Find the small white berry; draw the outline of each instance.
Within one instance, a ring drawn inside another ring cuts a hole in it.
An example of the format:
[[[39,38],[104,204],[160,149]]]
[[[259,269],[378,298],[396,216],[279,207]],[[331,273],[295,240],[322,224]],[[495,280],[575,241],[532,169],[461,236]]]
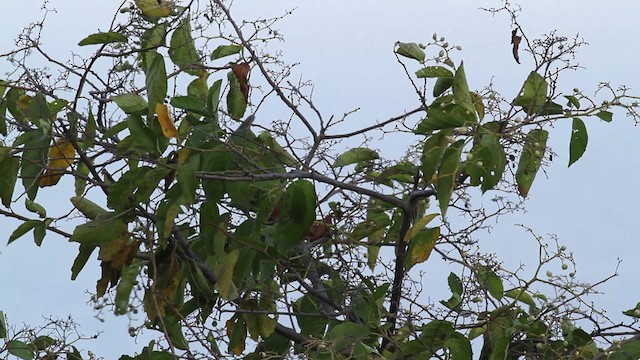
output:
[[[445,41],[445,37],[440,37],[440,41],[442,42]]]
[[[550,271],[547,271],[546,274],[548,277],[552,277],[553,275],[554,274]]]
[[[482,167],[483,166],[483,162],[481,161],[477,161],[476,164],[478,167]]]
[[[539,150],[535,150],[534,154],[536,155],[534,156],[541,156],[541,152]]]
[[[442,57],[444,57],[445,53],[445,52],[444,50],[440,50],[439,52],[439,56]]]
[[[473,155],[472,153],[468,153],[466,156],[467,161],[468,160],[472,160],[473,159]]]
[[[449,47],[449,43],[447,42],[446,42],[442,45],[444,48],[448,48]],[[441,38],[441,42],[442,40],[443,39],[445,38]]]
[[[568,265],[566,264],[562,264],[562,268],[563,270],[567,270],[568,269]]]

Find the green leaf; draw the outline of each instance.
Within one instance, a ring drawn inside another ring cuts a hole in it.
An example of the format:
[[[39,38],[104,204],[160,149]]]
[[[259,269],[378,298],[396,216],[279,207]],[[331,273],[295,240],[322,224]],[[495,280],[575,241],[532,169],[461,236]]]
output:
[[[274,139],[269,131],[264,131],[258,135],[258,141],[267,147],[270,151],[270,155],[277,157],[278,161],[280,161],[284,164],[291,167],[295,167],[298,165],[298,161],[288,152]]]
[[[485,266],[481,266],[478,271],[478,280],[479,284],[491,294],[495,299],[500,300],[503,296],[504,291],[502,281],[489,267]]]
[[[99,246],[121,237],[127,232],[127,224],[122,219],[114,214],[110,214],[106,216],[100,216],[94,220],[88,222],[77,226],[74,230],[70,240],[81,244],[93,246]]]
[[[207,98],[207,107],[209,112],[215,119],[217,116],[217,112],[219,104],[221,91],[222,79],[218,79],[220,80],[215,81],[213,85],[209,88]]]
[[[471,114],[466,114],[465,118],[465,122],[477,122],[476,112],[469,89],[464,69],[464,65],[462,62],[456,70],[453,85],[453,95],[456,105],[460,105]]]
[[[158,137],[151,128],[148,127],[144,122],[142,117],[137,114],[131,114],[127,120],[128,126],[133,142],[133,147],[143,153],[158,153]]]
[[[34,241],[37,246],[41,246],[43,240],[46,235],[46,231],[47,227],[53,220],[49,218],[38,222],[34,228]]]
[[[609,353],[606,360],[621,360],[636,359],[640,358],[640,339],[634,339],[630,341],[624,341],[620,343],[620,347]]]
[[[466,162],[465,171],[469,176],[471,185],[476,186],[481,184],[481,190],[483,193],[495,187],[501,179],[507,164],[506,154],[503,147],[500,142],[500,136],[499,132],[500,126],[500,122],[490,122],[479,127],[474,137],[474,145],[470,152],[471,159]]]
[[[449,77],[441,77],[437,79],[433,89],[433,95],[434,97],[438,97],[444,93],[446,91],[453,86],[454,81],[453,76]]]
[[[116,96],[111,98],[125,113],[130,114],[141,113],[148,109],[148,104],[146,100],[142,97],[134,93],[128,93]]]
[[[327,339],[333,340],[333,346],[335,351],[340,351],[346,348],[352,344],[371,335],[371,330],[366,326],[358,323],[350,322],[345,322],[337,325],[332,328],[327,335]]]
[[[41,219],[46,217],[46,211],[44,207],[39,204],[38,204],[27,198],[26,200],[25,198],[25,206],[27,210],[38,215]]]
[[[463,287],[462,281],[460,279],[455,273],[451,272],[449,276],[448,277],[448,284],[450,289],[453,294],[462,295],[464,290]]]
[[[322,310],[318,301],[309,295],[305,295],[297,301],[293,306],[297,305],[297,310],[300,312],[295,316],[302,335],[310,336],[320,338],[324,336],[325,329],[327,325],[327,319],[322,317],[303,315],[301,314],[313,314],[318,313]]]
[[[437,194],[442,216],[445,216],[453,190],[455,189],[459,167],[461,151],[464,144],[464,140],[459,140],[446,149],[443,155],[442,162],[439,169],[436,182],[437,188]]]
[[[276,246],[279,253],[286,254],[302,240],[307,234],[316,217],[315,213],[316,203],[316,199],[315,188],[311,182],[304,180],[297,180],[289,185],[281,198],[279,218],[276,228]]]
[[[430,182],[435,174],[441,162],[443,154],[448,145],[447,136],[447,132],[441,131],[431,136],[425,141],[421,158],[422,163],[421,167],[422,175],[425,181]]]
[[[177,178],[178,184],[181,190],[181,193],[184,199],[185,203],[192,204],[195,200],[195,195],[198,184],[198,179],[196,176],[196,167],[193,162],[187,162],[179,167],[177,173]]]
[[[75,280],[81,271],[88,261],[91,255],[96,248],[94,245],[80,244],[79,249],[79,254],[75,259],[71,269],[71,280]]]
[[[528,305],[533,308],[536,308],[536,304],[532,296],[528,293],[527,293],[525,289],[521,288],[516,288],[508,291],[504,293],[504,296],[521,302]]]
[[[468,338],[461,334],[457,332],[455,332],[445,340],[444,346],[449,349],[451,356],[451,360],[472,360],[472,349],[471,344]]]
[[[171,36],[170,47],[168,52],[171,59],[180,69],[191,75],[198,76],[203,71],[199,55],[196,49],[194,41],[191,34],[190,18],[188,15]]]
[[[138,261],[133,261],[135,262],[123,268],[117,285],[115,299],[115,309],[114,311],[116,315],[123,315],[127,313],[129,309],[129,299],[134,286],[137,284],[137,276],[139,275],[141,263]]]
[[[233,277],[235,266],[240,254],[240,249],[236,249],[228,253],[218,272],[219,276],[218,283],[216,284],[221,297],[226,300],[235,300],[238,296],[238,292],[236,287],[233,281]]]
[[[436,227],[423,230],[416,234],[409,244],[405,265],[409,271],[414,265],[425,262],[429,257],[433,249],[440,234],[440,228]]]
[[[227,109],[232,118],[238,120],[244,116],[247,106],[247,100],[242,92],[239,81],[235,75],[231,70],[227,75],[230,86],[230,89],[227,95]]]
[[[544,156],[548,134],[547,130],[533,129],[527,135],[525,141],[523,150],[521,155],[516,173],[516,181],[518,186],[518,190],[521,196],[526,197],[528,194],[534,180],[537,172],[541,166],[541,162]]]
[[[57,340],[49,336],[43,335],[36,337],[32,343],[32,344],[36,349],[41,351],[45,350],[53,345],[57,344]]]
[[[27,220],[21,224],[13,231],[8,240],[7,245],[11,243],[19,238],[37,226],[41,222],[37,220]]]
[[[416,72],[416,76],[419,78],[453,78],[454,74],[446,68],[441,66],[428,66],[417,71]]]
[[[168,87],[166,70],[163,56],[157,53],[149,53],[147,60],[151,62],[147,65],[146,76],[145,80],[146,80],[149,113],[155,114],[156,104],[163,103],[166,96]]]
[[[598,117],[602,120],[607,122],[611,122],[612,120],[613,113],[608,111],[601,111],[596,114],[597,118]]]
[[[172,98],[170,102],[172,106],[182,109],[194,112],[201,115],[207,115],[208,113],[203,100],[197,97],[191,96],[177,96]]]
[[[25,144],[22,158],[20,175],[22,178],[22,183],[30,200],[34,200],[37,194],[39,187],[39,179],[42,174],[43,170],[46,166],[51,138],[38,129],[39,130],[32,130],[27,133],[33,136]]]
[[[578,160],[584,153],[586,149],[588,142],[588,136],[586,127],[584,123],[581,119],[577,118],[573,118],[571,138],[570,141],[570,147],[569,162],[568,166],[570,166]]]
[[[6,319],[5,315],[3,311],[0,311],[0,339],[5,339],[7,336],[7,326]]]
[[[404,241],[407,242],[411,241],[417,234],[423,231],[427,224],[431,222],[431,221],[440,214],[435,213],[433,214],[429,214],[414,222],[410,229],[408,229],[406,235],[405,233]]]
[[[145,69],[148,67],[149,63],[148,59],[150,55],[156,54],[157,47],[165,46],[167,33],[168,23],[164,22],[158,24],[144,32],[141,38],[141,43],[140,45],[142,50],[140,54],[142,61],[142,65]]]
[[[414,59],[420,62],[424,62],[426,56],[423,50],[419,46],[418,44],[414,43],[406,43],[398,42],[398,48],[396,49],[396,53],[405,57],[409,58]]]
[[[97,44],[104,44],[122,42],[128,42],[128,37],[118,32],[106,32],[104,33],[95,33],[90,35],[86,37],[78,43],[79,46],[83,46]]]
[[[574,96],[570,95],[564,95],[564,96],[568,101],[567,106],[572,106],[577,109],[581,108],[580,107],[580,103],[578,99]]]
[[[9,353],[21,359],[28,360],[34,359],[35,355],[34,352],[29,345],[21,341],[17,340],[11,340],[5,345]]]
[[[211,56],[211,60],[214,60],[231,55],[239,53],[243,48],[243,46],[241,45],[237,45],[233,44],[231,45],[221,45],[216,48],[212,53]]]
[[[12,197],[14,192],[15,186],[17,179],[17,175],[20,165],[20,161],[19,157],[15,156],[8,156],[0,160],[0,174],[3,174],[0,177],[0,199],[5,207],[9,208],[11,204]]]
[[[472,105],[469,105],[471,110],[455,101],[454,96],[450,95],[446,95],[438,98],[428,107],[427,113],[427,117],[418,124],[415,133],[427,134],[435,130],[454,128],[462,126],[468,123],[473,123],[477,121],[476,112]]]
[[[547,101],[547,97],[548,85],[543,77],[533,70],[529,75],[524,84],[522,94],[514,99],[513,105],[522,107],[525,112],[530,115],[538,113],[543,107]]]
[[[333,165],[335,167],[343,167],[352,164],[377,159],[380,157],[376,151],[366,148],[359,147],[357,148],[353,148],[340,155],[336,160]]]

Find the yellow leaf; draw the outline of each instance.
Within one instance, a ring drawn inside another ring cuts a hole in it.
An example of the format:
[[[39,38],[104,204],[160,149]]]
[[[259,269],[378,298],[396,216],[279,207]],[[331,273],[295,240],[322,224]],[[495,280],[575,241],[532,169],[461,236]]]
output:
[[[144,16],[155,17],[166,17],[170,15],[172,10],[172,6],[171,2],[164,0],[135,0],[136,5],[142,12]]]
[[[424,229],[426,225],[438,215],[437,213],[433,213],[435,214],[431,214],[427,215],[420,219],[416,221],[412,227],[408,230],[404,238],[404,241],[407,242],[411,240],[417,233]]]
[[[228,338],[231,338],[234,331],[241,331],[240,338],[238,342],[234,345],[232,350],[235,355],[240,355],[244,352],[246,345],[246,341],[247,333],[246,326],[238,321],[238,324],[232,319],[226,320],[226,330]],[[240,329],[236,329],[239,325]]]
[[[46,171],[40,179],[39,186],[41,187],[52,186],[58,183],[68,166],[72,165],[75,154],[75,149],[71,142],[66,139],[60,139],[51,148],[49,152],[49,158]]]
[[[428,259],[433,249],[440,234],[440,227],[435,228],[430,228],[420,232],[411,242],[407,251],[408,255],[405,261],[405,265],[408,270],[416,264],[424,262]]]
[[[178,138],[178,131],[175,125],[168,112],[168,109],[166,105],[161,103],[158,103],[155,110],[163,133],[166,137],[171,137]]]

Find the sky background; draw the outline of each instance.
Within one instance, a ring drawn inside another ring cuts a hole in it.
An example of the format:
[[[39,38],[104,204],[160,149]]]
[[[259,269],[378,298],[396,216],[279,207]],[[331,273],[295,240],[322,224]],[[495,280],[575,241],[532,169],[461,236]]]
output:
[[[416,107],[417,99],[393,53],[394,42],[429,42],[433,31],[464,50],[453,55],[456,63],[464,59],[470,89],[481,89],[490,82],[507,98],[512,98],[532,68],[532,61],[528,54],[521,53],[521,66],[513,61],[509,42],[511,24],[505,13],[494,16],[477,8],[501,6],[501,1],[467,1],[443,2],[411,1],[280,1],[236,0],[233,10],[236,19],[277,16],[290,9],[297,9],[277,25],[286,41],[274,44],[272,48],[282,50],[286,62],[300,62],[295,73],[315,83],[314,101],[326,117],[361,108],[343,127],[360,127]],[[622,319],[620,311],[632,308],[640,298],[640,267],[636,262],[635,244],[640,227],[636,211],[640,190],[634,186],[640,170],[637,140],[640,130],[618,110],[612,123],[606,124],[595,118],[585,118],[589,135],[589,144],[584,157],[567,170],[570,123],[559,124],[550,132],[550,144],[558,156],[545,173],[537,177],[524,213],[504,216],[482,240],[481,247],[494,252],[511,267],[520,263],[535,266],[536,243],[515,224],[525,224],[541,235],[554,234],[573,253],[577,263],[577,277],[588,282],[595,282],[613,273],[620,258],[619,276],[599,288],[604,294],[592,298],[614,318]],[[13,325],[42,323],[42,316],[66,318],[70,313],[80,323],[85,334],[105,331],[101,338],[86,345],[98,355],[110,359],[140,350],[147,340],[136,344],[126,334],[127,318],[106,317],[104,324],[95,318],[86,289],[93,289],[99,276],[97,263],[89,263],[76,282],[70,282],[70,267],[78,247],[48,233],[42,248],[35,247],[29,234],[9,246],[3,245],[18,222],[0,217],[0,310],[5,312]],[[523,2],[519,21],[528,37],[534,38],[553,30],[570,38],[579,33],[589,44],[578,51],[577,60],[585,69],[566,73],[560,81],[560,88],[568,94],[575,86],[591,96],[601,81],[628,85],[640,94],[639,76],[637,70],[640,3],[625,1],[539,1]],[[119,1],[50,0],[49,6],[58,10],[49,15],[44,31],[44,45],[56,57],[65,59],[78,50],[77,42],[90,33],[107,29]],[[12,50],[14,38],[24,26],[43,17],[39,1],[4,0],[2,8],[7,15],[3,20],[0,54]],[[39,192],[38,201],[55,213],[55,203],[66,202],[74,193],[70,186],[67,193],[58,189]],[[446,275],[431,278],[443,285],[450,270],[443,262],[431,261],[422,268]],[[394,145],[382,142],[379,146],[388,157],[394,156]],[[0,74],[11,70],[6,63],[0,61]]]

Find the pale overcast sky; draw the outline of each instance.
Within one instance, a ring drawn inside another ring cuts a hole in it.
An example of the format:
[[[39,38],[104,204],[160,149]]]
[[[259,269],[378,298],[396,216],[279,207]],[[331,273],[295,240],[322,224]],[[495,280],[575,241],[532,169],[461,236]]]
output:
[[[505,14],[493,17],[477,7],[499,7],[502,1],[474,0],[446,2],[410,1],[281,1],[235,0],[234,11],[238,18],[266,17],[281,14],[286,9],[298,8],[278,26],[287,41],[272,46],[282,49],[287,62],[300,62],[297,73],[315,82],[315,103],[326,114],[340,115],[357,107],[362,109],[344,126],[357,126],[396,115],[418,103],[392,52],[395,41],[428,42],[433,31],[464,48],[456,54],[456,62],[463,61],[471,89],[480,89],[491,81],[507,98],[512,97],[533,67],[527,54],[521,54],[522,65],[516,64],[511,57],[509,40],[511,25]],[[577,276],[586,281],[596,281],[614,272],[618,258],[623,260],[619,270],[621,275],[600,288],[605,294],[592,299],[621,320],[620,311],[632,308],[640,298],[640,270],[635,251],[640,225],[635,211],[640,193],[634,180],[639,178],[638,137],[640,130],[620,112],[615,112],[613,123],[605,124],[596,119],[585,119],[590,136],[588,149],[582,159],[567,170],[570,124],[558,125],[550,133],[550,144],[559,155],[547,172],[536,179],[524,213],[504,217],[481,242],[482,247],[496,251],[499,258],[512,266],[521,263],[535,266],[536,247],[532,239],[513,224],[525,224],[541,235],[554,234],[574,253],[578,267]],[[0,218],[0,308],[13,324],[40,324],[42,316],[75,317],[87,334],[103,330],[105,335],[87,346],[106,359],[140,350],[146,341],[136,344],[126,335],[127,319],[108,317],[104,324],[94,318],[85,289],[93,289],[99,275],[96,263],[88,265],[76,282],[70,282],[70,267],[78,247],[48,233],[42,248],[36,248],[29,234],[9,246],[3,245],[18,222]],[[640,94],[640,77],[637,70],[640,2],[580,0],[562,1],[523,1],[520,23],[529,37],[536,37],[553,30],[570,38],[578,32],[590,45],[581,49],[576,58],[585,69],[565,75],[559,86],[566,91],[577,87],[592,95],[600,81],[609,81],[615,85],[627,84]],[[119,2],[110,0],[50,0],[49,6],[59,11],[50,14],[45,29],[45,46],[59,58],[65,58],[73,51],[78,51],[77,42],[87,34],[106,29]],[[42,17],[39,1],[3,0],[4,14],[0,53],[11,50],[14,38],[26,24]],[[67,201],[74,191],[70,187],[67,194],[59,190],[41,192],[37,201],[54,211],[55,203]],[[444,275],[433,277],[433,281],[444,285],[449,270],[446,264],[436,260],[428,263],[424,269]],[[380,147],[393,155],[393,144],[383,143]],[[5,63],[0,63],[0,74],[10,70]]]

